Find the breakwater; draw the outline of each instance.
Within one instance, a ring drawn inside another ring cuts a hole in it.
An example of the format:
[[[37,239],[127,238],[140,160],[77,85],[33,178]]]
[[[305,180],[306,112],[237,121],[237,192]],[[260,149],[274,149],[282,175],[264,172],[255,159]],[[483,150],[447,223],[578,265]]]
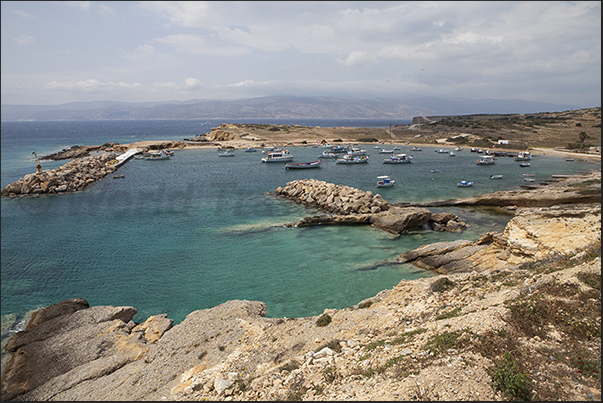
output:
[[[38,169],[38,172],[26,175],[22,178],[5,186],[1,191],[1,196],[6,197],[11,197],[48,194],[56,194],[79,191],[95,181],[104,177],[116,171],[117,167],[116,153],[106,153],[101,155],[84,157],[73,160],[66,164],[51,170],[44,170]]]

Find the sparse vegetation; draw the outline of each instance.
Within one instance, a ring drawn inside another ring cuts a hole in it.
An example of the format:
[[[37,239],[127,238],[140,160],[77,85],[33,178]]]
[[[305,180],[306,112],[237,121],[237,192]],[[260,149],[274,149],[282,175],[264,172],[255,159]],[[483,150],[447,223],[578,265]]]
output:
[[[330,324],[332,320],[331,316],[325,313],[325,314],[322,315],[317,319],[316,324],[317,326],[322,327],[326,326]]]

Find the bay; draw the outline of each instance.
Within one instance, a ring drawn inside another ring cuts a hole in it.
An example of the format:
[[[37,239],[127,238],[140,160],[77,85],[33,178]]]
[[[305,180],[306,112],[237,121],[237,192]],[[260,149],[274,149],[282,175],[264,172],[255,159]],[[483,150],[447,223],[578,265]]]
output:
[[[382,263],[426,243],[463,239],[476,240],[487,231],[502,231],[511,216],[486,209],[439,208],[431,210],[457,213],[471,227],[459,234],[421,229],[399,238],[373,228],[361,226],[331,226],[288,228],[283,225],[320,212],[274,196],[273,191],[294,179],[313,178],[379,193],[390,202],[415,202],[455,198],[517,188],[524,183],[522,173],[532,172],[536,181],[550,180],[550,174],[566,174],[598,168],[599,164],[583,161],[566,162],[562,158],[537,155],[529,168],[522,168],[511,158],[499,157],[494,166],[476,166],[477,155],[465,149],[454,157],[434,152],[435,148],[425,146],[421,152],[411,152],[408,145],[401,150],[414,155],[413,164],[391,165],[381,163],[385,156],[371,145],[364,145],[371,157],[369,164],[341,165],[325,158],[321,168],[308,170],[286,170],[283,164],[262,164],[262,152],[246,153],[238,149],[234,158],[220,158],[216,149],[177,150],[170,160],[150,161],[133,159],[118,169],[126,177],[118,180],[108,176],[77,193],[29,198],[2,199],[1,242],[1,302],[2,317],[21,317],[28,311],[71,298],[82,297],[92,305],[133,306],[139,311],[133,320],[142,321],[152,315],[165,313],[178,324],[193,310],[209,308],[232,299],[260,300],[266,303],[268,317],[301,317],[320,314],[326,308],[345,308],[398,284],[400,280],[433,276],[411,265]],[[206,132],[222,123],[238,123],[234,121],[174,121],[9,122],[2,122],[2,187],[36,170],[32,152],[42,155],[74,145],[94,145],[109,142],[127,143],[140,140],[179,140]],[[391,121],[321,120],[263,120],[239,121],[243,123],[299,124],[312,126],[388,127]],[[315,160],[323,150],[313,147],[290,147],[295,162]],[[375,188],[378,175],[389,175],[398,182],[391,188]],[[43,169],[51,169],[67,161],[43,161]],[[457,188],[456,181],[473,180],[472,188]],[[489,180],[489,174],[504,174],[501,180]]]

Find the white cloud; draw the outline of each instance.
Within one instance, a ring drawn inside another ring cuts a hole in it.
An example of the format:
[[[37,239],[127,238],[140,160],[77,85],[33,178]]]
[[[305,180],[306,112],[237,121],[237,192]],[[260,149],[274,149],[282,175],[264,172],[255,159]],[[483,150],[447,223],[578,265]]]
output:
[[[30,35],[22,34],[15,38],[15,42],[20,45],[27,45],[35,42],[35,37]]]
[[[91,2],[89,1],[65,1],[63,3],[69,6],[71,6],[84,10],[89,10],[91,6]]]

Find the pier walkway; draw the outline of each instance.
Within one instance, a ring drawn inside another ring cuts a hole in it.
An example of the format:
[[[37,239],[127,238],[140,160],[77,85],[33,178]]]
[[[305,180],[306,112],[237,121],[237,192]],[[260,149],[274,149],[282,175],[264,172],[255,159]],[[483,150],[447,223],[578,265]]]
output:
[[[124,153],[116,157],[117,163],[116,162],[116,167],[120,166],[126,162],[132,157],[137,154],[142,153],[142,152],[143,151],[136,148],[132,148],[134,149],[130,149]]]

